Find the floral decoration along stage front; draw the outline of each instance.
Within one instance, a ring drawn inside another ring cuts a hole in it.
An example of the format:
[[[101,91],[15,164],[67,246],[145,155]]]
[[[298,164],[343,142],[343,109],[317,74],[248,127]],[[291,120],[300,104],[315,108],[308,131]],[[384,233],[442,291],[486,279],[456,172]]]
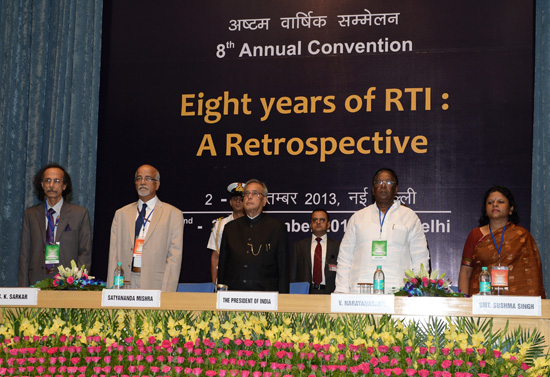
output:
[[[418,296],[441,297],[466,297],[465,293],[455,292],[450,288],[451,282],[450,280],[444,280],[446,274],[444,273],[440,275],[438,270],[432,272],[431,274],[425,269],[423,264],[421,264],[420,270],[417,275],[411,269],[405,271],[404,286],[394,293],[397,296]]]
[[[95,279],[95,277],[88,275],[88,272],[83,264],[79,269],[73,259],[71,262],[71,268],[67,267],[66,268],[61,265],[58,268],[59,273],[52,278],[48,278],[40,281],[33,285],[32,287],[44,290],[74,290],[97,291],[101,290],[105,288],[105,282]]]
[[[327,314],[262,312],[258,313],[217,312],[211,311],[198,313],[182,311],[28,308],[17,311],[6,308],[0,310],[0,376],[144,377],[394,377],[549,377],[550,356],[545,352],[545,340],[538,330],[527,331],[520,328],[504,331],[493,328],[492,319],[456,318],[441,319],[433,318],[426,322],[404,322],[386,315],[379,318],[369,315],[343,315],[336,317]]]

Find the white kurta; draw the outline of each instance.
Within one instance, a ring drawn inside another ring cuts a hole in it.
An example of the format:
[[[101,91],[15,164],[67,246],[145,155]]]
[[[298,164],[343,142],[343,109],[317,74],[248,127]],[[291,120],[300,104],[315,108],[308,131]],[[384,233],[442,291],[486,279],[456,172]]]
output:
[[[404,271],[408,269],[419,270],[421,263],[427,270],[429,259],[429,253],[426,240],[420,220],[413,210],[403,206],[397,199],[386,214],[381,231],[379,210],[376,204],[371,205],[355,213],[348,222],[345,234],[341,243],[338,259],[335,293],[359,293],[357,283],[372,283],[377,265],[381,265],[385,275],[386,294],[393,287],[398,288],[403,286]],[[374,259],[372,255],[372,244],[373,240],[387,240],[387,256],[383,259]],[[382,212],[380,217],[384,218],[384,214]]]

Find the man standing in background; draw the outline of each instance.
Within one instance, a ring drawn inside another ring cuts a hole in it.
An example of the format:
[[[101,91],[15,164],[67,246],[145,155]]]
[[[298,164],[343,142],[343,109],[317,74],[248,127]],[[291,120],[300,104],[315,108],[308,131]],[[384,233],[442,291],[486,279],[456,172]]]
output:
[[[46,278],[53,278],[58,272],[57,265],[69,266],[73,259],[80,268],[83,264],[89,272],[91,268],[92,242],[90,220],[88,211],[83,207],[69,203],[68,199],[72,191],[72,184],[70,176],[62,166],[52,163],[40,169],[33,178],[34,188],[41,203],[27,209],[24,216],[20,248],[18,282],[18,286],[27,287]]]
[[[341,243],[327,237],[327,233],[330,226],[330,218],[328,212],[321,208],[317,208],[312,212],[311,221],[311,226],[312,236],[296,242],[291,260],[290,282],[310,282],[310,294],[329,294],[335,291],[335,282],[337,266],[337,261],[340,244]]]
[[[232,213],[225,217],[217,219],[211,231],[207,247],[211,252],[211,272],[212,282],[216,285],[221,239],[225,225],[230,222],[243,216],[244,215],[243,198],[243,183],[235,182],[226,187],[230,194],[230,205],[232,209]]]

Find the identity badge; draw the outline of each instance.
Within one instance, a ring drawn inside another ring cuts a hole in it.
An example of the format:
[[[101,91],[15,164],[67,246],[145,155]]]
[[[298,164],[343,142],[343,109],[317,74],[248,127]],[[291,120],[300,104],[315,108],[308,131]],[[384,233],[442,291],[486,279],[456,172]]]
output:
[[[134,260],[133,261],[133,266],[136,267],[141,267],[142,252],[145,239],[141,238],[136,238],[134,248],[133,256]]]
[[[387,240],[374,240],[372,243],[372,259],[386,259],[387,257]]]
[[[58,241],[56,244],[50,245],[46,245],[45,252],[45,263],[48,264],[58,264],[59,262],[60,248],[60,244]]]
[[[507,266],[493,266],[491,269],[491,285],[495,287],[507,287],[508,285],[508,273],[509,271]]]

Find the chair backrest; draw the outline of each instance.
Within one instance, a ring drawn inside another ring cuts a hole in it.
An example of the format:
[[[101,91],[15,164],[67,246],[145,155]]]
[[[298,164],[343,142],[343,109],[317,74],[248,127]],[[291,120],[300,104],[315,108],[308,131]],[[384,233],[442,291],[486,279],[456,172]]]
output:
[[[308,282],[295,282],[290,284],[289,294],[309,294],[310,283]]]
[[[206,283],[182,283],[178,284],[177,291],[178,292],[205,292],[210,293],[215,292],[215,287],[214,283],[210,282]]]

